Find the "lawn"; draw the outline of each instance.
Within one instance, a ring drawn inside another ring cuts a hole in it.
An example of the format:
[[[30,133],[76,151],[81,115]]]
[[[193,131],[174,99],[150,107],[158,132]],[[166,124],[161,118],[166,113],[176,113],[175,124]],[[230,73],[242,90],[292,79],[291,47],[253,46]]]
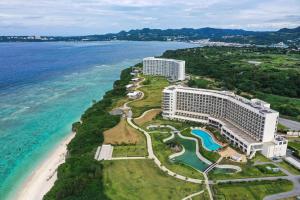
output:
[[[108,130],[107,130],[103,133],[104,135],[104,143],[107,144],[117,145],[124,144],[135,144],[142,143],[142,141],[140,141],[144,139],[142,133],[141,133],[132,127],[128,124],[125,118],[121,118],[120,122],[114,127]]]
[[[188,128],[192,126],[200,126],[199,123],[187,122],[182,122],[174,120],[169,120],[163,119],[161,115],[158,115],[150,121],[146,122],[140,126],[145,129],[147,126],[152,125],[169,125],[174,127],[179,130],[182,130]]]
[[[203,179],[203,175],[202,174],[191,167],[183,164],[170,162],[169,157],[171,154],[176,153],[171,151],[171,149],[167,144],[163,142],[163,138],[164,139],[170,136],[170,133],[168,133],[164,132],[164,133],[158,131],[156,132],[151,132],[152,143],[154,151],[155,154],[162,164],[172,171],[181,175],[186,176],[192,178]]]
[[[293,148],[299,151],[300,151],[300,141],[289,141],[288,144],[288,146]]]
[[[169,85],[169,84],[166,78],[162,77],[154,76],[145,76],[146,80],[142,84],[147,84],[138,89],[144,93],[144,98],[141,100],[136,101],[129,103],[129,105],[132,109],[133,113],[133,117],[137,117],[147,110],[154,108],[160,108],[161,106],[162,91],[165,87]]]
[[[104,186],[106,195],[111,199],[125,200],[136,200],[141,199],[154,200],[159,199],[163,200],[172,199],[178,199],[179,200],[186,196],[191,194],[202,190],[203,186],[199,184],[195,184],[183,181],[170,176],[163,172],[156,166],[152,160],[120,160],[116,161],[105,161],[104,164],[103,177],[104,175]]]
[[[283,168],[287,170],[291,173],[295,175],[300,175],[300,170],[296,169],[296,168],[289,164],[285,161],[283,161],[279,163],[276,163]]]
[[[210,200],[210,198],[207,190],[203,190],[205,191],[199,195],[196,196],[191,199],[193,200]]]
[[[233,183],[219,184],[213,185],[213,192],[216,200],[260,200],[264,198],[265,196],[292,190],[293,186],[292,182],[285,180],[278,180],[276,181],[257,181],[253,182]]]
[[[252,159],[250,160],[253,162],[271,162],[271,160],[270,160],[261,154],[261,153],[258,152],[254,155],[256,156]]]
[[[113,153],[113,157],[132,157],[147,156],[147,150],[146,145],[144,142],[143,144],[129,145],[122,145],[114,146]]]
[[[154,109],[146,113],[143,117],[135,118],[134,121],[137,125],[141,126],[143,124],[147,122],[151,122],[153,118],[154,119],[161,111],[161,109]]]
[[[281,171],[277,172],[273,172],[266,169],[267,165],[273,168],[276,168],[276,166],[272,164],[260,165],[254,166],[251,162],[245,163],[247,164],[233,162],[228,160],[223,159],[221,163],[219,164],[230,164],[240,166],[242,170],[241,172],[231,174],[229,173],[221,173],[220,174],[218,170],[213,170],[208,174],[209,178],[215,180],[234,179],[248,178],[263,177],[280,176],[284,176],[287,174],[285,174]]]
[[[146,140],[144,135],[140,132],[130,126],[124,118],[122,118],[118,125],[104,132],[104,143],[106,144],[110,144],[114,145],[113,156],[114,157],[122,157],[143,156],[147,156]]]

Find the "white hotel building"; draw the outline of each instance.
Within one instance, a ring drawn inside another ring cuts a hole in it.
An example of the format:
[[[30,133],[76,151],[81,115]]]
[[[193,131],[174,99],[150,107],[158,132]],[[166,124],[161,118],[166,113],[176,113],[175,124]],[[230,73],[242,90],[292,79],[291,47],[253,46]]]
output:
[[[148,75],[155,75],[164,76],[171,79],[175,81],[180,80],[184,80],[185,78],[185,61],[172,59],[167,59],[151,57],[148,57],[143,59],[143,74]]]
[[[244,152],[251,158],[255,155],[255,152],[260,151],[267,157],[276,157],[285,156],[287,147],[287,141],[283,138],[275,135],[279,114],[277,111],[270,109],[270,104],[257,99],[248,100],[231,92],[200,89],[178,86],[169,86],[164,89],[162,102],[163,116],[165,118],[178,120],[199,122],[211,125],[221,130],[222,135],[235,146],[240,148]]]

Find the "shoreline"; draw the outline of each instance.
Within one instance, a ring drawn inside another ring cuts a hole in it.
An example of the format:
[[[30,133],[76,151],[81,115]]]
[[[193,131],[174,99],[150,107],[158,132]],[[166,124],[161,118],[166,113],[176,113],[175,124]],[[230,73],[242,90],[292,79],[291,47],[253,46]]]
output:
[[[13,199],[20,200],[33,200],[31,199],[39,200],[43,199],[43,196],[52,188],[54,184],[57,179],[57,170],[58,166],[65,162],[65,158],[67,153],[67,145],[75,136],[76,132],[70,132],[65,138],[61,140],[45,158],[31,173],[25,180],[21,185],[19,191],[15,194]]]

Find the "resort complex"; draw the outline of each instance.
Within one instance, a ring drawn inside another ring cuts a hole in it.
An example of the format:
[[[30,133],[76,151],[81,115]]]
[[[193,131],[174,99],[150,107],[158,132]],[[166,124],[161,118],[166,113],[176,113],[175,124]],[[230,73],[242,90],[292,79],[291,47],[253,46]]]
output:
[[[275,134],[278,121],[279,112],[270,109],[270,104],[257,99],[248,100],[231,92],[200,89],[178,86],[169,86],[163,90],[162,106],[163,112],[163,117],[169,119],[173,119],[185,121],[193,121],[211,125],[221,130],[221,134],[235,146],[240,148],[244,152],[251,158],[254,156],[257,151],[261,151],[266,157],[278,157],[285,156],[287,147],[287,141],[283,138]]]
[[[185,61],[172,59],[167,59],[151,57],[148,57],[143,59],[143,74],[148,75],[157,75],[166,77],[174,81],[183,80],[185,80]]]

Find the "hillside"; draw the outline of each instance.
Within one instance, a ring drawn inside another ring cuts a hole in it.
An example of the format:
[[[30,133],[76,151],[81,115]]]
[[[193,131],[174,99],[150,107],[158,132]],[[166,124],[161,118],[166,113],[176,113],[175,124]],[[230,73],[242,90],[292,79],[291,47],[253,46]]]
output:
[[[117,33],[111,33],[100,35],[74,36],[69,37],[51,36],[0,36],[0,42],[15,41],[77,41],[96,41],[119,40],[150,41],[194,41],[204,39],[209,39],[213,41],[229,42],[245,44],[266,45],[273,45],[282,42],[290,46],[300,46],[300,28],[290,29],[284,28],[277,31],[266,31],[262,32],[256,31],[248,31],[240,29],[224,29],[205,27],[206,28],[192,29],[194,28],[171,29],[161,30],[163,29],[150,29],[148,28],[131,30],[127,31],[121,31]]]
[[[286,49],[266,48],[255,48],[213,47],[185,49],[171,51],[166,51],[162,57],[169,58],[181,59],[186,61],[186,72],[192,75],[192,80],[189,81],[189,85],[193,87],[210,88],[216,88],[234,91],[249,98],[256,97],[266,100],[271,103],[273,108],[279,111],[283,115],[300,121],[300,53],[295,51],[290,51]]]

